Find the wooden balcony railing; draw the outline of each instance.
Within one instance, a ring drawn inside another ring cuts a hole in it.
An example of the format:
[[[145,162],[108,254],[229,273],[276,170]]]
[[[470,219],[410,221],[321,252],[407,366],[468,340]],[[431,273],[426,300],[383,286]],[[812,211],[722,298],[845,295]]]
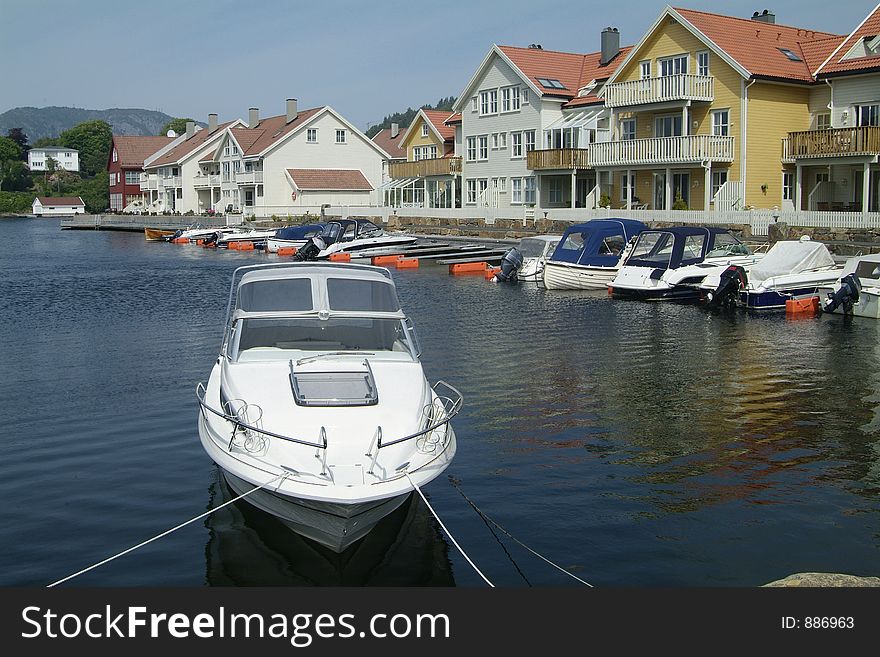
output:
[[[545,149],[527,152],[527,167],[531,170],[558,169],[586,169],[590,167],[588,149]]]
[[[461,157],[450,157],[448,158],[438,158],[409,162],[391,163],[389,170],[390,178],[414,178],[430,176],[453,175],[457,175],[461,173]]]
[[[873,155],[880,154],[880,127],[874,126],[859,126],[856,127],[790,132],[788,138],[783,140],[783,159],[792,160],[802,158],[834,157],[852,155]]]
[[[720,162],[732,162],[734,158],[734,138],[729,136],[701,135],[691,135],[678,137],[665,137],[615,141],[591,144],[589,148],[589,161],[593,167],[628,165],[659,164],[698,164],[705,161]]]
[[[618,107],[683,100],[690,101],[705,101],[710,102],[714,100],[714,80],[713,76],[695,75],[672,75],[613,83],[606,86],[604,92],[605,103],[607,107]]]

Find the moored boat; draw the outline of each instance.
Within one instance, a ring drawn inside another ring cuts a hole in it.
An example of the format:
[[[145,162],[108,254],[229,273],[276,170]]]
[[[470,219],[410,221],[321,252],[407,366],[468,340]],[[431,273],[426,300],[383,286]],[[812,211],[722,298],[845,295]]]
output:
[[[163,241],[167,237],[172,235],[178,231],[172,230],[155,228],[145,227],[144,229],[145,239],[148,241]]]
[[[411,235],[385,231],[371,221],[363,219],[342,219],[328,222],[323,232],[311,238],[296,254],[297,260],[306,260],[325,259],[336,253],[349,253],[383,247],[401,246],[415,243],[418,239]]]
[[[818,291],[822,310],[828,313],[847,314],[855,316],[880,319],[880,254],[871,254],[858,256],[848,259],[841,270],[839,278],[832,283],[819,286]]]

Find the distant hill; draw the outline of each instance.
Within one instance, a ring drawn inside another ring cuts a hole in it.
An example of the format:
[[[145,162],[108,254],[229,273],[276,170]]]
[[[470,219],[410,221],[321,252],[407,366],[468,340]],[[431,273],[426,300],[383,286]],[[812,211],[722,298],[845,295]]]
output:
[[[28,107],[14,108],[0,114],[0,135],[6,135],[9,129],[18,127],[22,128],[31,144],[44,137],[54,137],[82,122],[92,120],[103,120],[110,124],[114,134],[135,135],[158,135],[160,131],[173,117],[158,111],[133,108],[117,108],[98,110],[51,106],[42,108]]]
[[[370,127],[365,134],[371,138],[383,129],[390,128],[392,123],[397,123],[401,130],[406,129],[418,113],[418,109],[409,108],[405,111],[392,114],[385,117],[382,122]],[[422,106],[421,109],[432,110],[451,110],[456,99],[453,95],[447,98],[441,98],[433,105],[427,104]]]

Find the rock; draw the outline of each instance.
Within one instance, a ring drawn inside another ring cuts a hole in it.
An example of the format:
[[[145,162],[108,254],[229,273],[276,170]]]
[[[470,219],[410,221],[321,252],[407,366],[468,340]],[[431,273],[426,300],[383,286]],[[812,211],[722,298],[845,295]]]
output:
[[[846,574],[830,573],[795,573],[783,579],[763,585],[767,587],[880,587],[880,577],[864,577]]]
[[[785,222],[775,222],[768,225],[768,239],[771,244],[781,240],[785,240],[789,239],[790,231],[789,225]]]

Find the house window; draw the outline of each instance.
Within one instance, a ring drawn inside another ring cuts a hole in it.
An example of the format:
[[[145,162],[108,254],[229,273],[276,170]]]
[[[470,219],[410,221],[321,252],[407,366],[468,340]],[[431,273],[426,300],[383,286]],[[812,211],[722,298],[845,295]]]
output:
[[[480,115],[498,114],[498,93],[497,89],[480,92]]]
[[[630,192],[632,200],[636,198],[636,177],[634,173],[628,175],[627,173],[621,173],[621,185],[620,183],[621,196],[620,201],[627,202],[627,185],[629,185]]]
[[[655,118],[655,137],[665,137],[682,136],[682,116],[679,114],[673,115],[661,116]]]
[[[478,187],[478,197],[482,204],[488,205],[487,200],[488,179],[477,179]]]
[[[817,115],[816,119],[816,130],[826,130],[831,128],[831,113],[824,113]]]
[[[421,127],[421,136],[424,137],[428,137],[429,131],[429,129],[427,123],[423,123]]]
[[[224,148],[224,154],[225,156],[229,156],[231,152],[231,146],[229,142],[227,141]]]
[[[649,59],[644,61],[640,62],[640,75],[641,79],[649,79],[651,76],[651,62]]]
[[[789,201],[793,200],[793,186],[794,174],[790,172],[783,172],[782,177],[782,199]]]
[[[139,172],[135,171],[125,171],[125,181],[127,185],[139,185]]]
[[[528,131],[524,131],[525,151],[527,152],[535,150],[535,130],[530,130]]]
[[[873,104],[871,105],[864,105],[856,106],[856,126],[880,126],[880,104]]]
[[[483,135],[478,137],[478,160],[488,160],[488,135]]]
[[[507,149],[507,132],[503,132],[498,134],[498,149]]]
[[[709,51],[702,51],[697,53],[697,60],[698,74],[702,76],[709,76]]]
[[[239,152],[238,149],[237,145],[233,143],[232,146],[232,154],[233,156],[238,155]]]
[[[521,204],[523,196],[522,193],[522,178],[511,178],[511,204]]]
[[[549,202],[552,204],[562,204],[564,200],[563,178],[559,176],[553,176],[549,178]]]
[[[467,137],[467,141],[466,156],[467,161],[472,162],[476,161],[477,157],[477,152],[476,137]]]
[[[336,144],[346,144],[346,129],[336,129]]]
[[[523,158],[523,136],[521,132],[511,132],[511,158]]]
[[[777,49],[791,61],[799,62],[803,61],[798,55],[791,50],[786,48],[779,48]]]
[[[725,109],[725,110],[712,111],[712,134],[716,136],[728,136],[730,127],[729,122],[729,110]]]
[[[511,111],[511,88],[503,88],[501,91],[502,95],[502,99],[501,112],[507,112]]]
[[[477,96],[473,96],[471,100],[471,111],[473,112],[477,112],[478,110],[478,100]]]
[[[317,143],[318,140],[317,135],[317,128],[308,128],[307,131],[307,143]]]
[[[477,199],[477,195],[476,186],[477,181],[474,179],[468,179],[466,182],[466,203],[471,204],[475,204]]]
[[[536,200],[536,192],[535,177],[528,177],[523,179],[524,187],[524,202],[528,204],[535,204]]]
[[[721,170],[712,172],[711,189],[711,194],[713,199],[717,195],[721,188],[728,180],[728,172],[725,170]]]
[[[263,185],[257,185],[256,189],[257,191],[257,197],[263,197],[263,193],[264,189],[263,190]]]
[[[665,77],[673,75],[683,75],[688,73],[688,58],[687,54],[665,58],[659,60],[660,70],[660,76]]]
[[[500,193],[506,193],[507,189],[507,181],[506,177],[502,177],[498,178],[492,178],[492,187]]]
[[[493,133],[492,136],[492,149],[496,151],[499,147],[499,133]]]
[[[636,121],[635,117],[634,118],[621,120],[620,125],[621,140],[634,140],[636,137]]]
[[[518,87],[514,87],[510,89],[511,93],[511,111],[517,111],[521,108],[520,88]]]
[[[117,150],[114,148],[112,152],[112,160],[113,162],[117,162],[118,161],[118,157]]]
[[[528,105],[530,101],[529,100],[529,89],[525,87],[521,87],[521,105]]]

